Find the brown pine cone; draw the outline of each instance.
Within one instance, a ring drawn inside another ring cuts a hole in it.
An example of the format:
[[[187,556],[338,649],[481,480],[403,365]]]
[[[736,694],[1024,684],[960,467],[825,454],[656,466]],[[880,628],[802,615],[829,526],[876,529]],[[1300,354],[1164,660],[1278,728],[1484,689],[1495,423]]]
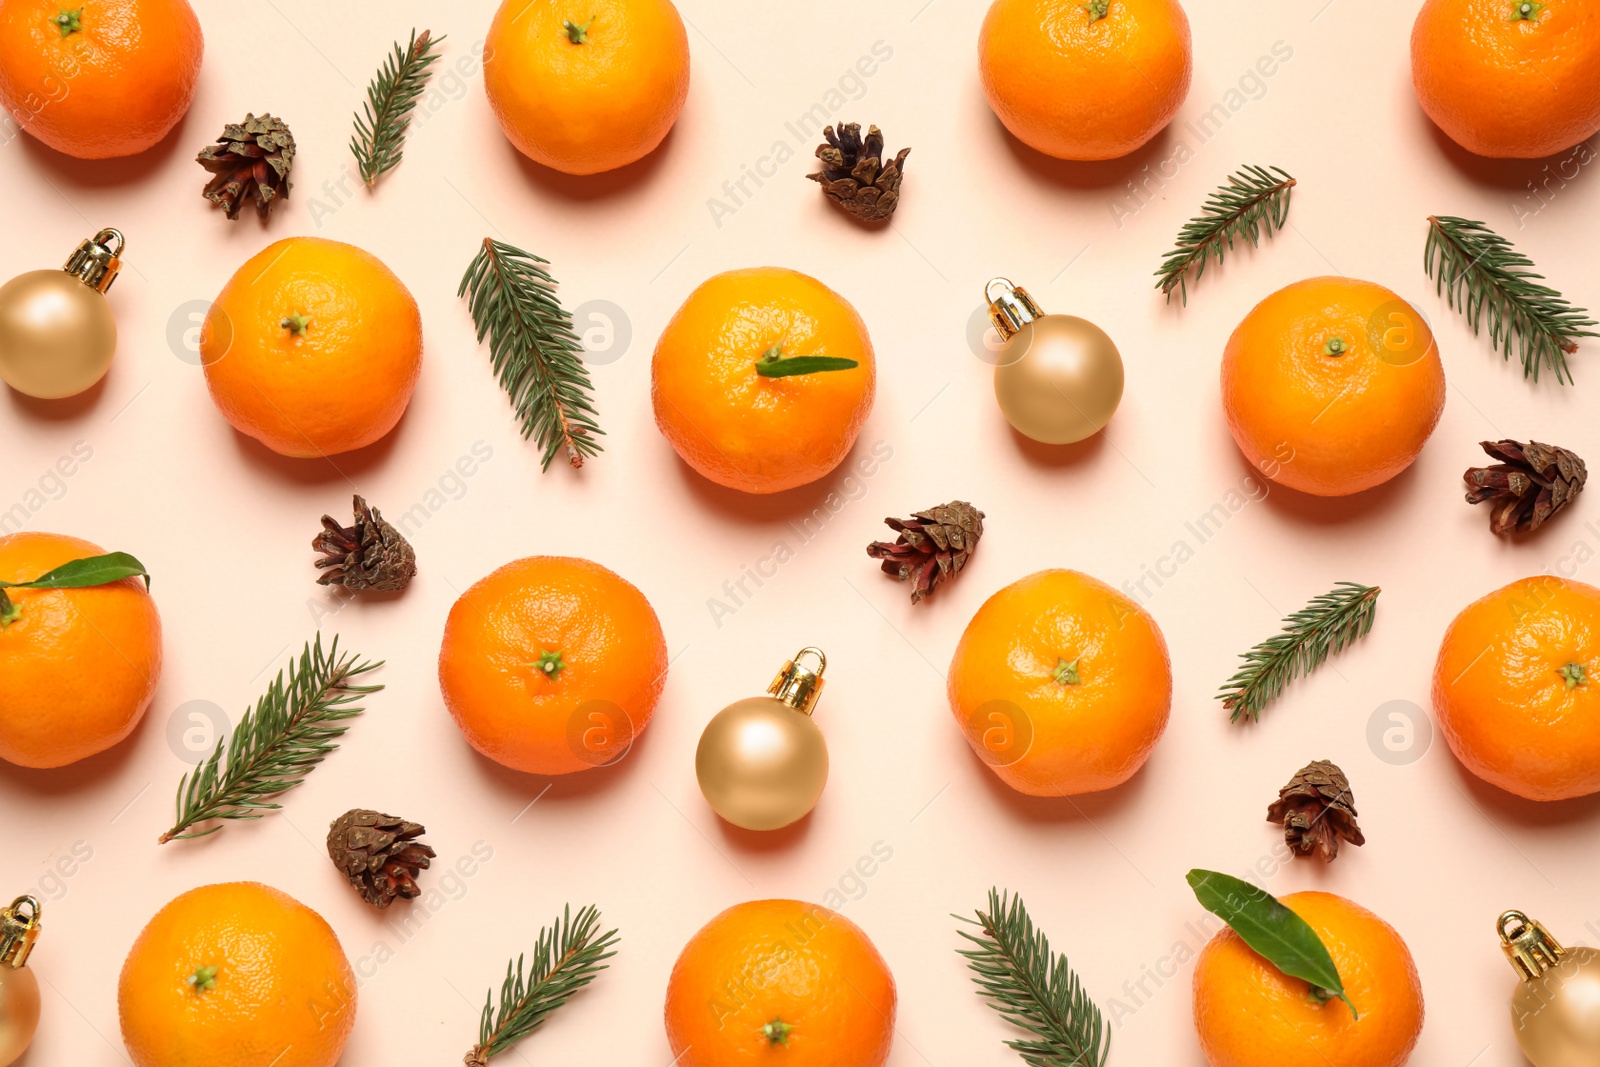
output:
[[[414,879],[422,870],[429,868],[436,853],[431,847],[416,840],[425,830],[424,826],[397,817],[364,809],[353,809],[331,822],[327,838],[328,852],[335,865],[361,894],[363,899],[383,910],[396,898],[413,899],[421,893]]]
[[[243,122],[227,124],[216,144],[206,146],[197,156],[197,161],[214,175],[202,191],[206,199],[225,206],[227,218],[236,220],[247,201],[253,198],[260,218],[265,221],[273,204],[280,198],[287,199],[291,186],[289,178],[296,149],[293,137],[286,123],[268,114],[257,116],[248,113]]]
[[[824,134],[828,143],[818,147],[815,154],[823,161],[823,170],[807,176],[821,185],[828,196],[850,213],[866,221],[888,220],[897,206],[904,161],[911,149],[905,148],[886,164],[882,161],[883,137],[878,127],[871,125],[863,142],[858,123],[840,124],[836,133],[833,126],[825,127]]]
[[[1267,819],[1283,824],[1286,843],[1299,854],[1308,855],[1320,848],[1324,861],[1331,861],[1337,856],[1340,840],[1344,839],[1357,846],[1364,844],[1364,836],[1358,825],[1349,783],[1343,771],[1330,761],[1319,760],[1305,766],[1281,789],[1279,799],[1268,808]]]
[[[913,580],[912,603],[919,602],[963,569],[982,535],[984,514],[969,503],[959,500],[916,513],[908,520],[885,518],[885,523],[900,534],[895,542],[875,541],[867,547],[867,555],[882,560],[882,571],[903,581]]]
[[[360,496],[353,497],[354,523],[353,527],[343,527],[328,514],[322,517],[323,531],[314,538],[312,546],[326,556],[316,561],[317,569],[326,571],[316,579],[320,585],[339,584],[353,591],[369,589],[392,591],[405,588],[417,572],[414,550],[398,531]]]
[[[1490,457],[1505,461],[1485,467],[1470,468],[1464,473],[1468,503],[1491,502],[1490,525],[1495,534],[1534,530],[1573,500],[1583,489],[1587,475],[1585,462],[1570,450],[1533,441],[1524,444],[1510,439],[1496,442],[1480,441],[1480,446]]]

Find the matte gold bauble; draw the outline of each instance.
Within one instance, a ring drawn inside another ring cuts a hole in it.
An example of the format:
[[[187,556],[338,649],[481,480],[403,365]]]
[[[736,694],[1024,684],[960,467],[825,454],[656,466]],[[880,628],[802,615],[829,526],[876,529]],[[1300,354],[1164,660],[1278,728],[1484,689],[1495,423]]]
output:
[[[40,1018],[40,993],[36,977],[25,965],[38,934],[41,906],[34,897],[18,897],[8,908],[0,911],[0,1067],[8,1067],[21,1057],[32,1041]]]
[[[38,270],[19,275],[0,287],[0,379],[19,392],[41,399],[58,399],[82,393],[103,378],[113,358],[117,337],[116,325],[104,296],[119,270],[124,239],[118,231],[106,228],[81,244],[61,270]]]
[[[998,357],[994,381],[996,397],[1005,416],[1014,428],[1029,438],[1047,444],[1068,444],[1086,439],[1103,429],[1117,410],[1124,388],[1124,370],[1120,353],[1108,335],[1091,321],[1073,316],[1043,313],[1025,290],[1000,277],[990,281],[985,290],[991,321],[1004,343]]]
[[[1522,1052],[1535,1067],[1593,1067],[1600,1062],[1600,951],[1585,947],[1564,948],[1542,926],[1519,911],[1508,911],[1499,918],[1498,928],[1503,950],[1522,979],[1512,997],[1511,1012],[1515,1035]]]
[[[826,785],[829,758],[824,737],[810,715],[822,689],[826,659],[820,650],[807,647],[783,666],[764,696],[742,699],[719,712],[704,729],[696,754],[696,771],[701,790],[719,817],[748,830],[774,830],[794,823],[811,811]],[[799,664],[808,655],[817,663],[814,671]]]

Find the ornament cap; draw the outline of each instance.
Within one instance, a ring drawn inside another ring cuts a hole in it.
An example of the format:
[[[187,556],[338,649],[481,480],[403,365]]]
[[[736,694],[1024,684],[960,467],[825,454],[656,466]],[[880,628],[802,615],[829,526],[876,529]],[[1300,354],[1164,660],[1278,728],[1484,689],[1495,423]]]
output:
[[[987,282],[984,291],[990,319],[1002,340],[1007,340],[1016,334],[1022,326],[1044,315],[1044,313],[1025,289],[1014,285],[1008,278],[996,277]],[[992,295],[997,285],[1002,290],[998,296]]]
[[[39,901],[30,895],[24,895],[15,899],[10,906],[0,911],[0,968],[19,969],[25,966],[28,957],[39,935],[42,907]]]
[[[69,257],[62,269],[102,294],[108,291],[121,268],[120,257],[125,246],[125,238],[121,232],[112,228],[103,228],[91,238],[85,239]]]
[[[767,690],[768,694],[788,706],[807,715],[811,714],[824,686],[823,674],[826,668],[826,657],[820,649],[808,646],[795,654],[780,670]],[[816,669],[812,670],[801,665],[801,660],[809,655],[816,661]]]
[[[1539,922],[1532,920],[1520,911],[1513,910],[1502,913],[1496,925],[1505,955],[1524,981],[1532,981],[1542,976],[1557,964],[1567,954],[1565,948],[1551,936]]]

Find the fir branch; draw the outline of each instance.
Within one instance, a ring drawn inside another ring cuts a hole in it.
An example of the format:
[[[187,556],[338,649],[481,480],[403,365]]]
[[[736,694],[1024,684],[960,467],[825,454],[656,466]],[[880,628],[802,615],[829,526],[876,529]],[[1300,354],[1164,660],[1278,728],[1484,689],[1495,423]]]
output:
[[[289,666],[287,680],[281,670],[253,710],[248,710],[228,740],[225,768],[223,764],[224,743],[221,739],[205,763],[180,781],[176,797],[176,823],[159,838],[159,842],[206,836],[221,829],[221,825],[191,833],[191,827],[207,820],[259,819],[265,810],[281,808],[270,799],[299,784],[337,745],[336,741],[349,728],[341,723],[365,710],[354,704],[361,696],[381,690],[383,685],[353,685],[352,681],[382,665],[339,653],[337,636],[325,655],[318,635]]]
[[[991,888],[987,912],[978,911],[976,920],[952,916],[981,929],[977,934],[959,930],[961,936],[979,947],[957,951],[967,959],[982,996],[1010,1023],[1032,1034],[1032,1038],[1006,1041],[1030,1067],[1103,1067],[1110,1052],[1110,1030],[1096,1005],[1085,992],[1065,956],[1052,954],[1046,935],[1036,930],[1020,896],[1003,894]]]
[[[432,38],[428,29],[419,34],[413,29],[409,45],[403,49],[396,41],[392,56],[388,58],[369,84],[362,114],[355,115],[355,131],[350,144],[362,178],[369,187],[400,162],[412,112],[426,85],[432,64],[440,57],[432,50],[446,37]]]
[[[1175,248],[1167,253],[1157,273],[1157,286],[1169,301],[1174,288],[1179,289],[1183,304],[1187,302],[1187,276],[1192,269],[1194,280],[1198,283],[1210,258],[1214,257],[1220,264],[1238,240],[1246,240],[1257,247],[1263,234],[1269,236],[1285,225],[1295,179],[1280,168],[1248,165],[1235,173],[1204,202],[1201,215],[1189,220],[1180,231]]]
[[[1243,653],[1241,667],[1216,695],[1235,722],[1245,715],[1258,722],[1261,709],[1280,695],[1293,679],[1309,673],[1323,662],[1369,632],[1373,625],[1380,588],[1340,581],[1332,591],[1318,596],[1303,608],[1283,620],[1282,632]]]
[[[483,1067],[488,1061],[543,1025],[547,1018],[606,969],[604,961],[614,956],[618,938],[616,929],[599,934],[600,916],[595,906],[586,906],[573,918],[569,904],[551,928],[541,929],[529,967],[524,968],[525,956],[519,956],[514,965],[508,961],[506,976],[501,986],[498,1011],[494,1010],[493,989],[489,992],[481,1018],[478,1042],[464,1059],[468,1067]]]
[[[505,243],[486,238],[463,278],[457,297],[469,294],[469,308],[476,325],[479,344],[489,336],[492,364],[521,421],[524,438],[534,438],[542,450],[542,469],[547,470],[554,457],[564,448],[573,467],[581,467],[585,458],[603,450],[595,435],[604,434],[595,419],[590,374],[578,354],[582,350],[570,315],[554,297],[555,280],[542,268],[548,261]]]
[[[1559,384],[1573,381],[1565,357],[1578,349],[1578,338],[1600,336],[1588,328],[1597,325],[1584,308],[1572,306],[1560,293],[1541,283],[1543,276],[1533,272],[1534,263],[1483,223],[1452,216],[1428,216],[1429,228],[1425,251],[1425,270],[1452,309],[1462,312],[1476,336],[1486,315],[1493,347],[1508,360],[1515,349],[1521,360],[1525,375],[1537,382],[1542,365],[1553,371]]]

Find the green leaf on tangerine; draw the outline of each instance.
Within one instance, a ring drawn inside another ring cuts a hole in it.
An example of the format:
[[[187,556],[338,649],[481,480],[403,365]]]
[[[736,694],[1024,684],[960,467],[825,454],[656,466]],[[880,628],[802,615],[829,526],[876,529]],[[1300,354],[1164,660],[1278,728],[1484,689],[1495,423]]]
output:
[[[1357,1019],[1360,1015],[1346,994],[1336,967],[1324,943],[1310,925],[1270,894],[1246,881],[1218,872],[1196,869],[1188,872],[1187,881],[1202,906],[1225,921],[1251,948],[1284,974],[1311,983],[1314,995],[1335,996],[1344,1001]]]
[[[143,577],[149,588],[150,576],[142,563],[128,553],[115,552],[107,554],[70,561],[33,580],[24,582],[0,582],[0,587],[28,589],[60,589],[94,587],[131,577]]]
[[[850,369],[859,366],[858,361],[841,357],[817,356],[802,356],[783,358],[767,356],[756,363],[757,374],[767,377],[782,377]]]

